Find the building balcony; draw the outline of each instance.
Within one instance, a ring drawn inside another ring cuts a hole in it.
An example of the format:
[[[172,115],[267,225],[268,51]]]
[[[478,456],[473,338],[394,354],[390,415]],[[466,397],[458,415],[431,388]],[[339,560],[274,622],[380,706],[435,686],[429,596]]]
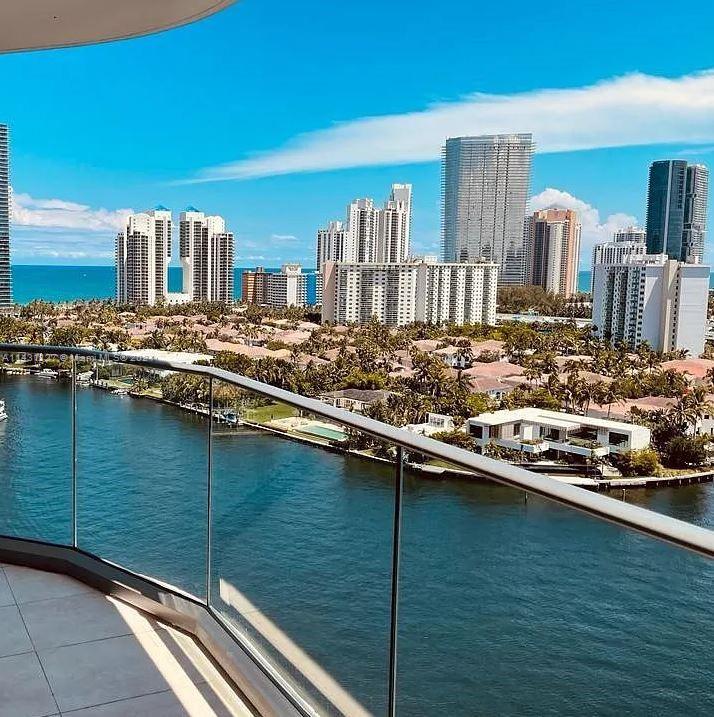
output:
[[[78,717],[210,716],[214,715],[464,717],[480,714],[709,714],[712,703],[706,675],[714,653],[709,597],[714,586],[714,534],[705,528],[712,496],[704,484],[676,497],[649,491],[625,503],[233,374],[210,367],[79,349],[0,345],[0,356],[32,355],[34,365],[57,371],[55,378],[0,373],[0,395],[9,416],[0,427],[0,716],[72,715]],[[434,467],[459,469],[457,480],[433,481]]]

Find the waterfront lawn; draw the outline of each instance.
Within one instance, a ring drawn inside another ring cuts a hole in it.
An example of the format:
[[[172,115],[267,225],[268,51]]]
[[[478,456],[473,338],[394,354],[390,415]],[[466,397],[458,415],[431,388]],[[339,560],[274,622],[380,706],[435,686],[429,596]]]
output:
[[[262,424],[267,423],[273,420],[293,417],[298,415],[298,410],[284,404],[269,404],[271,405],[254,408],[245,409],[243,418],[249,422]]]

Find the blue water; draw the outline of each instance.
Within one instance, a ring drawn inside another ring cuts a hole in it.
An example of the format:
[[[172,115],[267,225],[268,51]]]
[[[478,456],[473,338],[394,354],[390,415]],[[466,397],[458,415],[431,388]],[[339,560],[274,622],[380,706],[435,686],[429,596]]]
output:
[[[703,559],[550,504],[498,486],[459,481],[432,481],[409,476],[405,492],[399,642],[399,717],[550,716],[707,716],[714,713],[714,696],[709,679],[714,652],[714,622],[711,617],[714,566]],[[214,436],[213,604],[253,638],[251,611],[239,612],[222,600],[232,585],[374,714],[385,714],[393,480],[392,469],[253,431],[220,435]],[[206,488],[206,426],[204,420],[149,401],[81,389],[78,393],[78,483],[79,545],[137,571],[154,575],[199,595],[205,594]],[[67,386],[26,377],[0,377],[0,396],[7,401],[10,419],[0,426],[0,532],[66,543],[71,537],[71,459],[68,451],[70,408]],[[714,524],[714,486],[702,485],[627,494],[627,500],[704,526]]]
[[[78,300],[111,299],[115,297],[115,272],[112,266],[42,266],[13,264],[12,269],[14,302],[21,304],[26,304],[35,299],[57,302]],[[178,292],[182,290],[181,268],[171,266],[169,270],[169,290]],[[304,269],[308,277],[308,301],[314,304],[316,291],[316,277],[313,271]],[[240,298],[242,286],[242,272],[250,267],[235,268],[234,293],[236,298]],[[265,269],[269,271],[277,271],[280,269]]]
[[[115,284],[114,268],[105,266],[41,266],[16,264],[12,266],[14,293],[14,299],[17,303],[25,304],[35,299],[41,299],[49,301],[65,301],[114,298]],[[179,267],[169,267],[169,286],[171,291],[181,291],[181,271]],[[316,277],[313,271],[304,269],[308,275],[308,301],[314,304],[316,293]],[[590,292],[591,271],[581,271],[578,277],[578,289],[583,292]],[[236,298],[240,298],[242,283],[242,272],[253,267],[235,268],[235,278],[234,291]],[[714,274],[709,283],[714,289]],[[271,272],[279,269],[266,269]]]

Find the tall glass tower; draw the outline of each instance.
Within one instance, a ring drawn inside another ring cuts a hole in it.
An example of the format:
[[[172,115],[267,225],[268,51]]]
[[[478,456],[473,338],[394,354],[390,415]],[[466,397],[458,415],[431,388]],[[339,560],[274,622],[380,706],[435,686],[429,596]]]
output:
[[[686,178],[683,241],[683,251],[687,261],[697,260],[703,263],[706,234],[709,172],[706,166],[700,164],[688,165]]]
[[[530,182],[532,155],[534,147],[531,133],[452,138],[447,139],[442,152],[442,255],[445,262],[467,262],[482,259],[494,261],[499,264],[499,284],[511,285],[524,284],[525,278],[524,224]]]
[[[10,267],[10,197],[9,174],[9,131],[6,125],[0,124],[0,310],[12,306],[12,291]]]
[[[667,254],[671,259],[683,260],[682,241],[683,239],[687,162],[683,160],[663,160],[652,163],[649,172],[646,230],[647,254]]]

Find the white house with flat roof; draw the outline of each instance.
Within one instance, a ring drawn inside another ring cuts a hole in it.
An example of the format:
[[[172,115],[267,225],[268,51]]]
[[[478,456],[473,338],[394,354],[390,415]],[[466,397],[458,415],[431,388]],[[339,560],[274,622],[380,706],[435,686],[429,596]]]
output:
[[[650,447],[651,430],[642,426],[601,418],[585,416],[530,407],[512,410],[503,410],[487,413],[468,419],[467,428],[469,434],[482,449],[489,444],[534,454],[544,454],[550,451],[587,457],[600,456]]]

